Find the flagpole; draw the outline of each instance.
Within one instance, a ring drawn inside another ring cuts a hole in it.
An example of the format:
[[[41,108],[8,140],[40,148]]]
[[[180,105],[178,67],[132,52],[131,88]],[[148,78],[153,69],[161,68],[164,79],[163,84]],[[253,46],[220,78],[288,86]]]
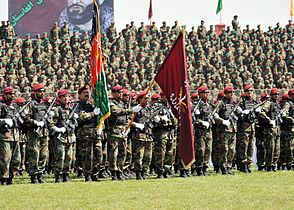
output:
[[[220,23],[222,23],[222,12],[220,12]]]

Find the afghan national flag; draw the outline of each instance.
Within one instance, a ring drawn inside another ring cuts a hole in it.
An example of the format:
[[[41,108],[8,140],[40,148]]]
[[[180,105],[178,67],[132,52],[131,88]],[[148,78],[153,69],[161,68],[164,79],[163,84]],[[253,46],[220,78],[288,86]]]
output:
[[[153,15],[152,4],[152,0],[150,0],[149,8],[148,15],[148,19],[150,20]]]
[[[223,5],[222,0],[218,0],[218,3],[216,13],[217,14],[223,9]]]
[[[293,17],[294,15],[294,0],[290,0],[290,16]]]
[[[91,76],[91,81],[94,100],[95,106],[100,108],[100,114],[97,127],[99,128],[104,120],[110,115],[110,108],[107,88],[106,81],[105,73],[103,68],[103,64],[104,60],[102,53],[101,37],[100,28],[100,23],[99,19],[100,19],[99,13],[98,2],[95,0],[93,2],[94,7],[93,11],[92,40],[92,45],[90,62]]]
[[[184,38],[183,33],[180,33],[176,41],[169,54],[162,65],[158,73],[155,77],[155,81],[159,84],[164,94],[168,100],[174,114],[178,118],[179,122],[180,134],[180,138],[179,151],[180,157],[185,168],[189,168],[194,161],[195,157],[194,150],[194,140],[192,120],[191,114],[190,103],[190,93],[188,79],[186,58],[185,49],[185,42]]]

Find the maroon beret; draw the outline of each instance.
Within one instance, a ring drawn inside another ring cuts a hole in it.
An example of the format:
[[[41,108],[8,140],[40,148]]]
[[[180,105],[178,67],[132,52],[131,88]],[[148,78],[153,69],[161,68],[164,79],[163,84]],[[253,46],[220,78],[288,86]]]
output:
[[[291,88],[288,92],[289,97],[290,96],[294,95],[294,88],[292,90]]]
[[[113,86],[111,90],[113,91],[111,92],[117,92],[123,89],[123,87],[119,85],[114,85],[116,86]]]
[[[40,83],[36,84],[35,83],[32,87],[33,92],[34,91],[37,91],[44,88],[44,85]]]
[[[251,89],[253,89],[252,85],[248,84],[244,86],[244,90],[245,92]]]
[[[129,92],[129,96],[132,97],[134,97],[136,94],[132,92]]]
[[[10,86],[9,87],[5,87],[3,90],[4,95],[5,94],[14,93],[14,88]]]
[[[58,97],[63,96],[69,93],[69,91],[65,89],[61,89],[63,90],[59,90],[58,93]]]
[[[284,93],[282,96],[282,100],[284,101],[289,99],[289,97],[288,93]]]
[[[137,95],[137,99],[142,98],[147,94],[147,91],[142,91]]]
[[[198,93],[193,93],[191,96],[192,99],[194,99],[198,97]]]
[[[151,98],[152,99],[156,99],[154,100],[159,99],[161,98],[160,94],[153,94]]]
[[[201,93],[209,89],[205,86],[202,86],[198,88],[198,93]]]
[[[220,99],[224,97],[224,91],[220,91],[218,94],[217,98]]]
[[[279,94],[279,89],[277,88],[272,88],[270,92],[270,95],[274,95]]]
[[[126,95],[124,96],[128,95],[129,95],[129,94],[128,90],[124,88],[123,90],[122,88],[122,95]]]
[[[227,93],[229,93],[234,91],[234,88],[231,86],[226,86],[224,90],[225,95]]]
[[[262,93],[260,96],[261,99],[268,98],[269,97],[267,93]]]
[[[80,94],[85,90],[89,90],[89,86],[85,85],[83,86],[80,88],[79,87],[78,94]]]
[[[25,101],[26,103],[26,99],[22,97],[17,98],[15,99],[15,103],[20,104],[24,103]]]

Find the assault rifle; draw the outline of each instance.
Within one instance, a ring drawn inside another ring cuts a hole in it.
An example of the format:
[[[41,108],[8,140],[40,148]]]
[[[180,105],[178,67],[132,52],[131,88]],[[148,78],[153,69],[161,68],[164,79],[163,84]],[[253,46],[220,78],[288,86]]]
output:
[[[77,127],[77,122],[75,118],[74,120],[72,119],[78,106],[79,106],[79,103],[76,103],[75,107],[71,110],[71,112],[65,122],[65,127],[67,132],[68,131],[72,129],[72,130],[75,129],[76,125]],[[59,133],[57,137],[59,140],[60,138],[62,134],[63,133]]]
[[[150,115],[144,124],[144,127],[146,127],[146,126],[152,129],[154,126],[152,121],[157,114],[162,110],[163,110],[164,106],[161,106],[161,107],[153,112],[154,113]]]
[[[283,121],[282,117],[285,112],[289,107],[291,105],[287,104],[286,104],[282,110],[280,110],[280,111],[276,117],[275,120],[277,124],[281,124]]]
[[[243,117],[243,119],[247,117],[254,119],[256,118],[256,116],[255,111],[265,103],[269,100],[264,100],[264,101],[255,105],[249,110],[248,114],[245,114]]]
[[[232,124],[233,123],[238,121],[238,116],[236,116],[235,112],[239,106],[240,102],[241,104],[242,99],[240,99],[236,105],[234,107],[231,112],[229,116],[229,120]]]
[[[197,104],[196,104],[194,109],[193,110],[192,115],[191,113],[192,117],[192,122],[196,122],[196,120],[197,120],[195,115],[196,111],[196,109],[197,111],[200,104],[201,99],[200,98],[197,102]]]
[[[22,113],[27,107],[31,102],[31,100],[29,100],[26,104],[22,106],[19,110],[14,116],[12,119],[12,120],[17,126],[18,122],[17,124],[18,121],[21,125],[22,124],[24,123],[24,121],[21,115]]]
[[[216,106],[212,112],[210,113],[208,117],[208,121],[210,126],[216,123],[215,122],[214,116],[218,109],[221,103],[222,102],[218,102],[217,106]]]
[[[48,119],[50,115],[50,113],[57,99],[57,97],[54,97],[54,100],[52,101],[45,114],[43,117],[42,121],[46,124],[48,121]],[[39,136],[40,134],[41,126],[40,128],[39,125],[35,131]]]

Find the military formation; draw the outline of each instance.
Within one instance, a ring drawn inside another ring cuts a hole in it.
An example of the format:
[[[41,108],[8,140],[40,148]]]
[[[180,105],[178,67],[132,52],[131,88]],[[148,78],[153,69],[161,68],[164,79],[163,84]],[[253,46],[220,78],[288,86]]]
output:
[[[189,32],[175,20],[173,27],[168,26],[165,21],[158,28],[155,22],[146,27],[143,21],[138,29],[133,21],[124,28],[121,32],[117,32],[114,21],[102,37],[102,43],[106,60],[104,67],[110,99],[110,117],[97,129],[98,120],[101,115],[99,107],[95,107],[87,81],[90,81],[90,59],[91,39],[87,32],[80,34],[76,31],[70,32],[68,24],[61,26],[56,22],[49,33],[38,34],[33,39],[29,33],[24,40],[17,36],[9,21],[2,21],[0,28],[0,86],[2,90],[0,125],[0,182],[4,185],[12,184],[15,176],[28,174],[33,184],[46,182],[44,175],[53,174],[56,183],[69,181],[75,173],[86,181],[98,181],[102,179],[122,180],[134,177],[139,180],[152,176],[159,178],[167,178],[178,173],[182,177],[188,177],[192,175],[206,176],[211,165],[216,173],[231,174],[236,170],[246,173],[252,172],[253,160],[253,147],[257,148],[257,165],[259,171],[293,170],[294,103],[293,76],[293,47],[294,43],[292,22],[283,27],[278,23],[275,28],[270,27],[264,32],[259,24],[256,29],[250,29],[249,24],[242,30],[237,16],[233,16],[232,29],[228,26],[218,36],[211,25],[207,31],[204,20]],[[191,99],[192,103],[191,110],[194,129],[195,163],[188,169],[183,167],[178,153],[179,141],[178,121],[173,114],[167,100],[156,84],[152,86],[150,93],[145,92],[163,62],[180,31],[184,32],[186,39],[186,49],[188,72],[192,94]]]

